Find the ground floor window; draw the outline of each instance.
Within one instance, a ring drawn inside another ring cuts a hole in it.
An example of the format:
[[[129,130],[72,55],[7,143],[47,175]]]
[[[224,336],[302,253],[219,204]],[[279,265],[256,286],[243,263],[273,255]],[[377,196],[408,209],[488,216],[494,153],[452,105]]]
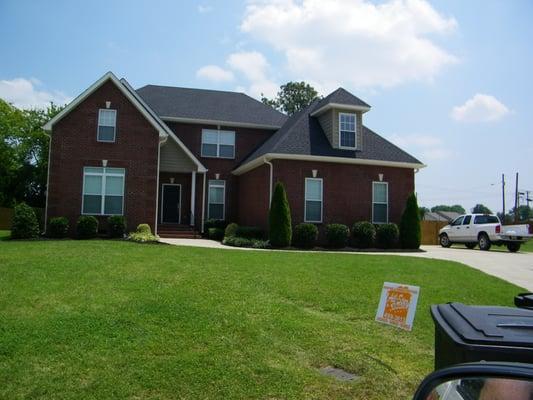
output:
[[[82,214],[101,215],[123,215],[125,168],[84,167],[83,174],[83,187]]]
[[[372,222],[377,224],[382,223],[388,223],[388,182],[373,182],[373,203]]]
[[[305,216],[304,218],[305,222],[311,222],[318,223],[322,222],[323,200],[323,182],[321,178],[305,178]]]
[[[208,219],[225,220],[225,180],[209,180],[208,197]]]

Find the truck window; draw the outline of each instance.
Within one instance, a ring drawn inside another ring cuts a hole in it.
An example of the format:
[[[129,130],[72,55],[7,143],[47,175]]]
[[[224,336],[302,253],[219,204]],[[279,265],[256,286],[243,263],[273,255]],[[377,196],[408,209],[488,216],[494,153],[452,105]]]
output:
[[[454,220],[451,224],[453,226],[461,225],[464,218],[464,216],[461,216]]]
[[[479,215],[474,217],[474,224],[484,224],[499,223],[499,221],[497,217],[496,216],[488,215]]]
[[[471,217],[471,215],[466,215],[468,216],[465,216],[463,221],[463,225],[469,225],[471,220],[472,215]]]

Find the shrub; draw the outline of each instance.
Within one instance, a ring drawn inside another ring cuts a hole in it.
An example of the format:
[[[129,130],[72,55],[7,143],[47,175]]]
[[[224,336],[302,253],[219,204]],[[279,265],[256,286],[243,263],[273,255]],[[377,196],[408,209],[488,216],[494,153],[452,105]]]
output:
[[[42,208],[36,207],[32,207],[33,210],[37,219],[37,222],[39,227],[39,231],[43,231],[44,229],[44,209]]]
[[[254,248],[261,249],[270,248],[270,243],[264,240],[250,239],[236,236],[224,237],[223,244],[226,245],[236,247]]]
[[[373,224],[369,222],[365,221],[361,221],[354,224],[352,230],[352,235],[354,247],[363,249],[373,247],[375,242],[376,236],[376,230]]]
[[[139,224],[136,229],[136,233],[146,233],[151,234],[151,229],[149,224],[143,223],[144,224]]]
[[[252,226],[239,226],[236,231],[236,236],[252,239],[264,239],[265,235],[265,232],[261,228]]]
[[[293,233],[293,237],[292,242],[294,246],[302,248],[313,248],[316,242],[318,235],[318,229],[315,224],[307,223],[300,223],[294,228]]]
[[[117,215],[115,216],[110,216],[107,221],[108,229],[109,236],[113,238],[123,238],[127,226],[125,217]]]
[[[220,228],[214,228],[214,227],[208,229],[208,238],[212,240],[220,241],[223,240],[224,236],[224,230]]]
[[[399,232],[398,228],[396,224],[391,223],[389,224],[383,224],[377,225],[376,232],[376,241],[379,248],[388,249],[393,248],[398,245]]]
[[[417,249],[420,247],[421,237],[420,216],[418,211],[418,207],[416,195],[412,193],[407,200],[405,209],[402,215],[399,229],[400,233],[400,243],[402,248],[409,249]]]
[[[342,224],[330,224],[326,226],[326,235],[328,246],[334,248],[341,248],[346,247],[348,241],[349,235],[349,229],[346,225]]]
[[[289,205],[284,187],[281,182],[277,182],[274,191],[269,212],[269,236],[271,245],[275,247],[286,247],[290,245],[292,237],[291,214]]]
[[[78,238],[82,239],[86,239],[93,238],[97,236],[98,228],[98,220],[93,216],[89,216],[85,215],[78,218],[76,229],[77,234]]]
[[[158,241],[158,237],[152,234],[150,226],[147,224],[139,224],[136,231],[129,234],[128,239],[129,240],[140,243],[152,243]]]
[[[224,235],[226,237],[231,237],[236,235],[237,229],[240,227],[235,223],[231,223],[226,227]]]
[[[211,228],[216,228],[220,229],[225,230],[228,224],[228,222],[224,220],[223,220],[210,219],[206,220],[204,224],[204,228],[206,232]]]
[[[11,239],[29,239],[38,237],[39,233],[39,226],[36,215],[33,209],[25,203],[23,202],[15,206],[11,232]]]
[[[69,220],[65,217],[55,217],[51,218],[48,224],[48,236],[55,238],[63,238],[67,236],[69,228]]]

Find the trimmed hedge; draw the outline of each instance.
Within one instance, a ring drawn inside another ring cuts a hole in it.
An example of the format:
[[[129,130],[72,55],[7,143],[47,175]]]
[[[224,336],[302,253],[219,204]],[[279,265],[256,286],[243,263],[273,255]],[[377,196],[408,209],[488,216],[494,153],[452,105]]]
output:
[[[13,219],[12,223],[11,234],[11,239],[26,239],[37,238],[39,235],[39,225],[34,209],[27,205],[26,203],[22,202],[15,206]]]
[[[224,237],[229,237],[236,236],[237,229],[239,228],[238,224],[234,223],[230,223],[226,228],[224,233]]]
[[[284,186],[281,182],[277,182],[274,191],[269,212],[269,234],[270,242],[273,247],[286,247],[291,244],[292,234],[291,216],[290,207],[287,198]]]
[[[258,227],[250,226],[238,226],[236,230],[235,236],[251,239],[256,239],[261,240],[265,238],[265,234],[264,230]]]
[[[93,216],[89,216],[85,215],[78,218],[76,229],[77,237],[81,239],[88,239],[93,238],[97,236],[98,228],[98,220]]]
[[[139,233],[145,233],[152,234],[151,229],[149,224],[143,223],[144,224],[139,224],[136,229],[136,232]]]
[[[352,228],[352,234],[353,244],[355,248],[363,249],[370,248],[374,246],[376,237],[376,230],[373,224],[369,222],[365,221],[361,221],[354,224]]]
[[[207,230],[208,234],[208,238],[212,240],[221,241],[224,239],[224,231],[222,228],[218,228],[212,227]]]
[[[206,220],[204,224],[204,228],[207,233],[210,228],[216,228],[220,229],[225,230],[229,223],[228,222],[224,220],[209,219],[207,220]]]
[[[388,249],[395,248],[398,244],[399,237],[399,233],[398,226],[392,222],[388,224],[383,224],[377,225],[376,232],[376,241],[379,248]]]
[[[270,242],[263,240],[251,239],[235,236],[232,236],[224,238],[223,243],[225,245],[236,247],[255,248],[259,249],[263,249],[270,248]]]
[[[50,237],[55,238],[64,238],[68,235],[69,225],[69,220],[65,217],[55,217],[51,218],[48,224],[48,230],[47,232]]]
[[[349,229],[346,225],[342,224],[330,224],[326,226],[326,233],[327,243],[329,247],[336,248],[342,248],[346,247],[348,241],[349,235]]]
[[[296,225],[293,231],[293,235],[292,242],[293,246],[301,248],[312,248],[315,246],[318,236],[318,229],[315,224],[307,223],[301,223]]]
[[[108,227],[108,233],[111,238],[122,238],[126,231],[127,226],[125,217],[116,215],[117,216],[110,216],[107,221]]]
[[[402,215],[399,229],[400,231],[400,239],[401,247],[405,249],[417,249],[420,247],[421,239],[420,214],[415,193],[413,193],[407,198],[406,207]]]

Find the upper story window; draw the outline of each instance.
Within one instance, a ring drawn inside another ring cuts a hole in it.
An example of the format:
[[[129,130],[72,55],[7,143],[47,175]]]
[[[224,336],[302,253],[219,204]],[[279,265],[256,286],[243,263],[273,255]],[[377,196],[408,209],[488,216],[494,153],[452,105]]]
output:
[[[339,113],[339,147],[349,149],[355,149],[357,141],[356,140],[356,114]]]
[[[82,214],[101,215],[123,215],[125,169],[121,168],[84,167],[83,184]]]
[[[202,137],[201,156],[205,157],[226,158],[231,159],[235,158],[235,131],[230,131],[214,130],[204,129],[202,132]]]
[[[373,201],[372,222],[375,224],[388,223],[388,182],[373,182]]]
[[[320,223],[322,222],[323,203],[323,180],[320,178],[305,178],[305,213],[304,218],[305,222]]]
[[[97,140],[101,142],[115,142],[116,132],[116,115],[117,111],[112,109],[100,109],[98,119],[98,127]]]

